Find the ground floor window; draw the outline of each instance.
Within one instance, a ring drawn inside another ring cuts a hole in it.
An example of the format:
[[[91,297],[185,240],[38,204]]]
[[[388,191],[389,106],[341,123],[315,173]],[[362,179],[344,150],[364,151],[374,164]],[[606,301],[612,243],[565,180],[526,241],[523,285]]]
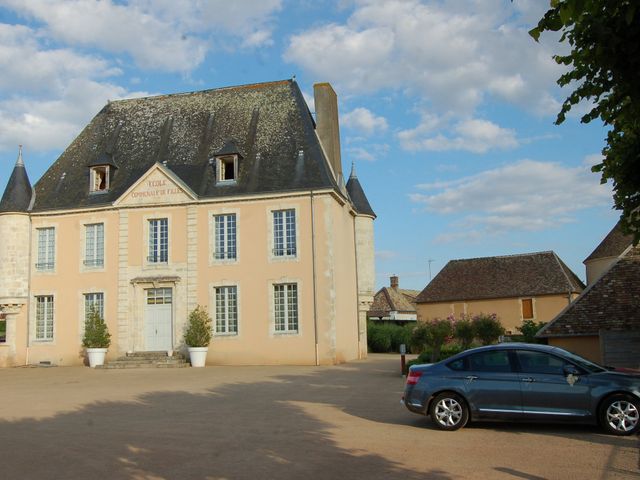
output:
[[[215,332],[218,334],[237,334],[238,330],[237,286],[223,286],[215,288]]]
[[[7,328],[6,314],[0,313],[0,343],[6,343],[6,326]]]
[[[36,329],[35,336],[36,340],[52,340],[54,333],[54,300],[53,296],[36,296]]]
[[[85,320],[87,320],[93,308],[99,314],[100,318],[104,320],[104,294],[100,292],[96,293],[88,293],[84,295],[85,299]]]
[[[298,303],[297,284],[292,283],[290,284],[278,284],[274,285],[274,300],[275,328],[276,332],[298,332]]]

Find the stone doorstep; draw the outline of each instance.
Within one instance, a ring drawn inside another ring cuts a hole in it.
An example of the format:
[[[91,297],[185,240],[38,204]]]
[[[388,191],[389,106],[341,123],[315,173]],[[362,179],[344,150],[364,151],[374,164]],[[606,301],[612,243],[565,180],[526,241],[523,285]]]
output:
[[[170,358],[165,350],[158,352],[132,352],[125,355],[96,368],[103,369],[145,368],[180,368],[189,367],[190,365],[181,353],[175,352]]]

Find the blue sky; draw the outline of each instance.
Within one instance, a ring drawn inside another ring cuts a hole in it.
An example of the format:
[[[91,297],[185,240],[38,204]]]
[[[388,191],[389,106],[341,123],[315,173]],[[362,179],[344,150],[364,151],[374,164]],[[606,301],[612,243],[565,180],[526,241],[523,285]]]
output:
[[[29,175],[33,184],[107,101],[144,95],[190,91],[295,77],[310,103],[313,83],[330,81],[339,96],[344,170],[348,172],[352,163],[378,217],[375,224],[377,286],[387,285],[390,274],[400,275],[400,287],[422,289],[435,274],[451,259],[553,250],[584,280],[582,262],[615,223],[618,215],[612,210],[611,185],[602,185],[589,166],[598,162],[607,131],[600,124],[581,125],[577,115],[589,108],[584,104],[560,127],[552,123],[566,93],[554,84],[562,70],[550,57],[567,49],[547,34],[538,45],[526,34],[546,10],[547,2],[536,0],[419,1],[415,0],[258,1],[116,0],[0,0],[0,189],[5,187],[21,143]]]

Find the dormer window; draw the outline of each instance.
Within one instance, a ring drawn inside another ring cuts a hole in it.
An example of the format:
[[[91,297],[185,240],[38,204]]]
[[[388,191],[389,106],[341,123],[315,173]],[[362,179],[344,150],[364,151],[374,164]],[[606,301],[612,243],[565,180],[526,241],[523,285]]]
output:
[[[215,161],[214,169],[215,167],[216,183],[219,185],[234,184],[238,181],[239,169],[239,164],[243,157],[238,146],[234,140],[228,140],[220,150],[212,154]]]
[[[109,187],[109,170],[110,170],[108,165],[99,166],[91,167],[90,192],[104,192],[108,191]]]
[[[235,182],[237,178],[238,168],[238,155],[227,155],[225,156],[221,156],[216,158],[217,166],[217,182]]]

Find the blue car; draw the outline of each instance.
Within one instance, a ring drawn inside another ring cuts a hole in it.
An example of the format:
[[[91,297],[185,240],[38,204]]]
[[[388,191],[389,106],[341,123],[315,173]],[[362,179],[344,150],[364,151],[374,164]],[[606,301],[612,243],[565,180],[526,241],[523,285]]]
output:
[[[429,416],[439,429],[452,431],[461,428],[470,420],[511,420],[576,422],[600,425],[612,435],[631,435],[640,429],[640,374],[612,371],[562,349],[545,345],[505,343],[496,345],[471,349],[435,364],[413,365],[408,372],[403,398],[403,402],[410,411]]]

